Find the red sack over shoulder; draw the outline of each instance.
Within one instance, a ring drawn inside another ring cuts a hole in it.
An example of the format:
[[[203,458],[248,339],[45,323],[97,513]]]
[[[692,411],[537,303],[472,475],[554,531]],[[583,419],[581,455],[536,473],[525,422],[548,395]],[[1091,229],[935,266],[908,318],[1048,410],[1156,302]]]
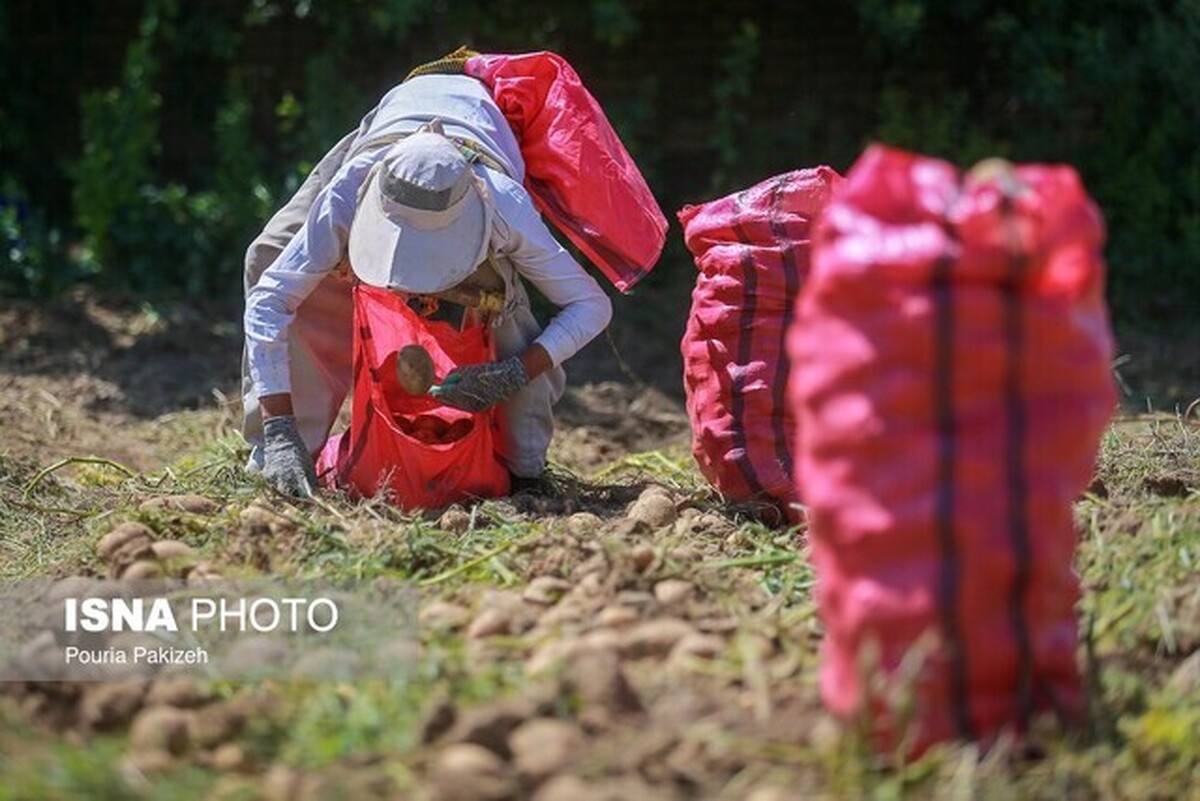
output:
[[[651,270],[659,258],[665,242],[667,222],[648,185],[593,96],[586,89],[574,69],[561,57],[548,51],[514,55],[475,55],[466,60],[465,72],[486,84],[516,135],[526,164],[525,185],[542,213],[584,253],[620,291],[627,291]]]
[[[688,414],[692,425],[694,455],[702,473],[726,499],[741,502],[767,502],[791,520],[798,520],[792,472],[793,416],[785,396],[789,370],[785,339],[798,292],[808,272],[810,231],[840,176],[827,166],[782,174],[741,192],[700,205],[686,206],[679,214],[688,248],[692,252],[698,271],[688,322],[681,343]]]
[[[990,740],[1006,729],[1022,732],[1038,712],[1054,712],[1067,722],[1082,714],[1084,700],[1076,657],[1078,580],[1071,568],[1075,541],[1071,507],[1093,474],[1099,442],[1117,400],[1109,368],[1113,347],[1104,300],[1103,221],[1072,168],[1038,165],[974,170],[964,178],[948,163],[879,146],[868,149],[838,188],[818,227],[812,270],[802,290],[789,344],[793,365],[790,394],[797,413],[797,480],[808,510],[819,610],[826,629],[820,687],[826,707],[847,720],[868,712],[881,748],[904,743],[912,754],[949,737]],[[904,696],[913,702],[911,720],[896,705]]]
[[[509,492],[509,473],[495,453],[499,435],[493,410],[473,414],[444,405],[426,395],[413,396],[401,389],[395,366],[398,349],[410,344],[422,345],[432,357],[438,381],[457,366],[485,362],[494,358],[489,329],[479,324],[459,330],[444,322],[421,319],[397,294],[359,284],[354,287],[354,383],[349,430],[328,440],[317,460],[317,471],[326,486],[348,489],[352,494],[369,497],[389,490],[398,506],[405,509],[434,509],[473,497],[498,497]]]

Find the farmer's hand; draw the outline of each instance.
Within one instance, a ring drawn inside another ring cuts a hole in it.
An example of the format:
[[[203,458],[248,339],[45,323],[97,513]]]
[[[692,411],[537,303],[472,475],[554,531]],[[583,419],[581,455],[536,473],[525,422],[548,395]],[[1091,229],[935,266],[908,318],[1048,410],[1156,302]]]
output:
[[[441,385],[431,388],[430,394],[450,406],[469,412],[480,412],[506,400],[527,384],[529,379],[520,358],[515,356],[503,361],[472,365],[457,368],[448,375]]]
[[[310,497],[314,495],[317,483],[313,461],[299,434],[294,415],[268,417],[264,422],[264,432],[265,438],[263,475],[269,483],[282,493],[295,496]]]

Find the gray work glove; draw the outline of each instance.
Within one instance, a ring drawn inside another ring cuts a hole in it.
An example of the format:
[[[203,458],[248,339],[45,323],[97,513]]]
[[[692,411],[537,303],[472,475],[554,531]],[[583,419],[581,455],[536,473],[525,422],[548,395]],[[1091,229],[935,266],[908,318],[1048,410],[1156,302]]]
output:
[[[503,361],[463,366],[452,371],[440,386],[431,387],[430,394],[450,406],[469,412],[480,412],[505,401],[527,384],[528,379],[520,359],[515,356]]]
[[[317,483],[313,461],[300,436],[294,415],[272,417],[265,420],[263,425],[265,438],[263,475],[269,483],[282,493],[294,496],[309,497],[314,495]]]

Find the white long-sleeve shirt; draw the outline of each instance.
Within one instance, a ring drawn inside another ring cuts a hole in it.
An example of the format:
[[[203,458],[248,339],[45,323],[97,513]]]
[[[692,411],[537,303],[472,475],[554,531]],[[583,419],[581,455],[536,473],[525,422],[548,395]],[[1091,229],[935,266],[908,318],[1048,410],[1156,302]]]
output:
[[[493,253],[506,256],[518,273],[561,309],[535,341],[545,349],[557,367],[609,325],[612,304],[598,284],[553,237],[523,186],[524,162],[512,131],[482,84],[467,76],[426,76],[409,80],[389,92],[365,121],[359,137],[369,141],[391,134],[410,133],[435,118],[442,119],[446,135],[471,139],[504,165],[514,179],[477,164],[495,206],[490,246]],[[380,148],[351,158],[315,199],[305,224],[247,295],[244,322],[250,371],[258,396],[291,392],[286,333],[301,303],[343,259],[361,185],[388,148]]]

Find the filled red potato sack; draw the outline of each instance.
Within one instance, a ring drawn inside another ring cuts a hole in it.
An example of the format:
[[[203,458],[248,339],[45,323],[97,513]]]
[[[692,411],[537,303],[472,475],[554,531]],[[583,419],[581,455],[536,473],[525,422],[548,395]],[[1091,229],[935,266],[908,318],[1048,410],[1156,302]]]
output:
[[[876,145],[864,153],[830,200],[816,234],[812,267],[802,288],[789,338],[791,403],[797,416],[796,485],[808,508],[819,608],[826,629],[820,689],[827,707],[847,720],[868,712],[880,745],[918,752],[935,741],[957,737],[987,740],[1006,728],[1021,732],[1043,710],[1069,720],[1082,714],[1084,699],[1076,660],[1078,580],[1071,568],[1075,541],[1071,506],[1090,480],[1100,439],[1117,401],[1110,370],[1113,345],[1104,299],[1103,221],[1073,169],[1065,166],[986,164],[962,177],[950,164]]]
[[[693,254],[698,271],[689,318],[681,344],[688,412],[693,432],[693,452],[702,473],[727,500],[765,503],[775,510],[775,519],[798,519],[792,474],[791,440],[795,426],[786,396],[789,367],[786,351],[786,336],[798,291],[808,271],[810,231],[840,176],[825,166],[786,173],[729,196],[700,205],[687,206],[679,212],[687,246]]]
[[[474,54],[465,60],[464,71],[487,85],[517,137],[526,166],[526,186],[539,209],[556,228],[565,234],[620,291],[627,292],[654,267],[665,243],[667,221],[649,187],[597,100],[592,96],[572,66],[560,55],[545,51],[517,54]]]

